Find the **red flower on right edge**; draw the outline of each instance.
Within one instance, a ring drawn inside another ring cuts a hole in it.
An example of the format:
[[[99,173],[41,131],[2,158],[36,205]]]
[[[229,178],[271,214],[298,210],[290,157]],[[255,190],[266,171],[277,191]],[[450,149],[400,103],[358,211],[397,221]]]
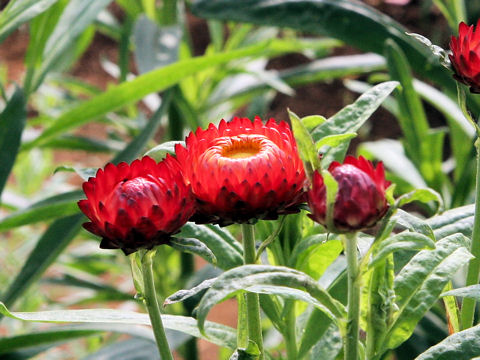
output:
[[[449,57],[455,72],[455,79],[469,86],[472,93],[480,93],[480,18],[475,27],[473,25],[469,26],[462,21],[459,26],[459,37],[451,36],[450,47],[452,53]]]
[[[361,156],[358,159],[348,155],[343,164],[333,161],[328,170],[338,183],[338,190],[334,207],[334,224],[337,231],[346,232],[364,229],[372,226],[384,216],[389,206],[385,197],[385,191],[391,183],[385,180],[384,167],[380,161],[375,169],[372,163]],[[326,188],[321,173],[315,170],[312,187],[308,193],[308,203],[312,213],[310,217],[315,221],[326,226]]]

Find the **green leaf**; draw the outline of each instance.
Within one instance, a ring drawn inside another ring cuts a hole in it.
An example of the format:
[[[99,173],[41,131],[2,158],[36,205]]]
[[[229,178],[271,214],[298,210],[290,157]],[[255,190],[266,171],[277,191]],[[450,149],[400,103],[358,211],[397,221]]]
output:
[[[470,238],[472,232],[474,219],[474,205],[467,205],[465,206],[449,210],[440,215],[435,216],[427,220],[427,224],[433,229],[436,238],[439,239],[457,233],[461,233]]]
[[[226,270],[243,264],[243,260],[242,251],[238,242],[229,235],[227,231],[222,229],[217,226],[203,225],[197,225],[192,223],[188,223],[183,226],[181,231],[178,236],[197,239],[204,243],[213,253],[218,261],[217,265],[222,269]]]
[[[437,109],[444,115],[450,129],[449,134],[452,152],[455,159],[455,167],[454,172],[456,181],[460,180],[462,172],[467,165],[469,160],[475,131],[463,114],[459,106],[456,102],[439,90],[430,85],[415,79],[414,84],[415,89],[425,101],[429,103]],[[471,138],[471,142],[466,140]]]
[[[164,306],[183,301],[188,298],[194,296],[202,291],[207,289],[211,287],[213,283],[218,279],[214,278],[205,280],[198,285],[190,289],[186,290],[180,290],[166,298],[163,304]]]
[[[319,235],[314,235],[301,241],[299,246],[295,248],[290,257],[293,260],[297,260],[294,268],[306,273],[315,279],[319,279],[320,277],[325,271],[339,256],[343,249],[341,241],[331,239],[326,242],[327,234],[321,234]]]
[[[145,156],[150,156],[158,162],[162,160],[166,157],[167,154],[174,155],[175,155],[175,146],[178,144],[184,146],[185,146],[185,142],[183,141],[168,141],[156,146],[150,150],[146,152]]]
[[[325,122],[313,130],[311,135],[314,141],[316,142],[327,136],[333,135],[337,135],[356,132],[382,103],[394,89],[398,86],[398,82],[394,81],[380,83],[368,90],[357,99],[354,103],[347,106],[341,110]],[[332,160],[342,161],[347,149],[349,142],[344,142],[343,145],[331,149],[325,153],[322,159],[322,166],[327,167]]]
[[[202,242],[194,238],[178,238],[174,237],[169,241],[169,245],[175,249],[180,251],[198,255],[200,256],[210,263],[216,265],[217,260],[215,256],[211,250]]]
[[[0,198],[16,158],[20,145],[21,137],[26,121],[26,100],[22,90],[17,87],[14,93],[7,103],[6,107],[0,115]]]
[[[35,355],[48,349],[49,348],[77,338],[101,334],[105,332],[112,332],[126,334],[139,338],[148,340],[154,344],[154,338],[151,331],[142,326],[137,326],[118,324],[77,324],[79,325],[61,326],[56,326],[46,330],[24,334],[0,338],[0,355],[6,358],[9,356],[15,356],[15,359],[28,359]]]
[[[150,320],[148,314],[142,313],[109,309],[60,310],[36,312],[10,312],[3,303],[0,303],[0,314],[19,320],[34,322],[72,323],[101,323],[118,324],[141,325],[150,325]],[[218,345],[233,349],[236,347],[236,339],[235,330],[227,326],[207,321],[204,325],[204,330],[206,337],[201,334],[198,329],[196,320],[190,317],[171,315],[162,315],[162,321],[166,329],[175,330],[197,337],[206,339],[211,342]]]
[[[32,82],[31,91],[36,90],[41,83],[48,72],[60,61],[62,57],[74,42],[95,19],[98,15],[112,0],[70,0],[64,10],[47,42],[43,51],[43,60],[38,72],[36,72]]]
[[[319,158],[314,145],[313,140],[309,133],[307,129],[302,122],[302,121],[296,114],[289,110],[288,111],[289,117],[292,125],[292,129],[297,145],[300,157],[303,161],[306,173],[309,178],[311,178],[315,170],[321,169]]]
[[[412,191],[399,197],[396,202],[396,206],[401,207],[407,204],[415,201],[419,201],[425,204],[429,203],[431,201],[435,201],[438,205],[438,210],[439,212],[443,211],[443,201],[439,193],[431,189],[416,189]]]
[[[41,147],[43,148],[56,149],[79,150],[90,152],[105,152],[107,153],[116,152],[122,149],[124,143],[119,141],[113,140],[103,140],[80,136],[67,134],[48,141],[44,143]]]
[[[161,360],[156,343],[144,339],[132,338],[109,343],[93,353],[81,359],[84,360],[137,360],[142,359],[157,360]],[[167,329],[166,333],[168,342],[171,349],[172,350],[181,345],[188,339],[177,332],[169,332]]]
[[[355,133],[346,133],[344,134],[328,135],[322,138],[317,142],[315,144],[316,149],[319,150],[323,147],[326,146],[333,148],[334,147],[340,146],[345,143],[349,145],[349,141],[357,136],[357,134]]]
[[[28,93],[30,89],[32,78],[36,71],[41,65],[44,49],[49,37],[53,31],[64,9],[68,2],[67,0],[58,1],[46,11],[41,14],[30,21],[29,26],[29,41],[27,51],[25,58],[25,62],[27,69],[25,80],[24,90]]]
[[[353,75],[362,74],[366,72],[383,69],[385,64],[383,57],[371,53],[369,54],[342,56],[334,56],[323,59],[316,60],[310,63],[283,70],[278,71],[278,77],[283,81],[292,87],[319,81],[324,81]],[[252,101],[269,89],[267,85],[262,82],[257,78],[253,77],[245,78],[244,73],[237,77],[233,77],[224,79],[214,92],[209,96],[208,103],[210,107],[218,106],[219,104],[235,100],[235,104],[244,104]],[[325,121],[324,117],[317,115],[302,117],[302,122],[309,132]]]
[[[369,267],[375,267],[380,262],[385,259],[388,255],[400,250],[411,250],[434,249],[435,245],[434,241],[429,237],[419,233],[409,232],[402,232],[386,239],[379,243],[374,245],[373,253],[374,255],[369,263]]]
[[[459,268],[466,264],[472,257],[468,250],[470,240],[461,234],[455,234],[437,241],[435,250],[422,250],[412,258],[408,264],[403,267],[399,274],[395,277],[394,286],[398,310],[394,315],[394,319],[384,337],[383,350],[394,349],[410,337],[419,321],[433,304],[437,301],[443,289]]]
[[[305,274],[299,271],[284,267],[257,265],[246,265],[229,270],[219,276],[215,282],[203,297],[197,309],[198,322],[199,328],[203,333],[205,319],[211,308],[218,303],[245,291],[263,294],[276,295],[292,299],[301,300],[311,304],[325,312],[331,319],[337,322],[337,325],[342,326],[341,320],[345,314],[345,309],[342,304],[335,300],[311,278]]]
[[[151,117],[148,122],[138,135],[120,152],[112,159],[112,163],[116,164],[120,162],[130,162],[137,158],[143,151],[148,142],[152,139],[160,126],[162,118],[167,114],[173,97],[173,91],[167,90],[164,95],[160,106]]]
[[[161,91],[198,72],[212,67],[221,65],[240,58],[251,56],[255,57],[281,54],[286,52],[293,51],[294,47],[284,43],[272,40],[229,52],[186,59],[139,76],[129,82],[124,82],[89,100],[82,103],[61,115],[52,126],[45,130],[39,137],[23,146],[22,150],[27,150],[61,134],[107,113],[139,100],[151,93]]]
[[[431,347],[426,351],[414,359],[416,360],[469,360],[480,356],[480,344],[478,340],[480,336],[480,324],[471,328],[461,331],[449,336],[436,345]]]
[[[392,19],[360,1],[340,0],[287,0],[281,1],[259,0],[218,0],[214,1],[206,0],[197,0],[191,10],[199,16],[220,20],[254,23],[263,26],[289,27],[303,32],[319,34],[337,38],[354,47],[366,52],[383,53],[385,40],[392,39],[401,47],[414,71],[432,80],[437,81],[451,92],[455,92],[455,84],[451,76],[451,72],[443,67],[429,49],[407,34],[404,27]]]
[[[420,165],[423,155],[419,146],[427,134],[429,128],[424,109],[420,99],[413,86],[412,76],[409,64],[402,49],[396,44],[394,40],[387,39],[385,46],[387,62],[391,79],[399,81],[402,87],[395,91],[395,97],[399,106],[399,113],[398,120],[405,138],[405,145],[406,151],[410,158],[418,165]]]
[[[470,298],[478,300],[480,300],[480,285],[473,285],[465,287],[455,289],[442,293],[441,296],[454,296]]]
[[[321,338],[317,338],[317,342],[314,346],[311,351],[311,359],[334,360],[338,359],[338,355],[342,350],[343,346],[343,342],[341,334],[339,332],[337,327],[331,324]],[[299,359],[302,353],[300,348],[299,355]]]
[[[10,1],[5,9],[0,14],[0,43],[12,32],[21,25],[45,11],[51,6],[59,0],[17,0],[15,1]]]
[[[77,174],[79,176],[85,181],[86,181],[91,177],[95,177],[98,169],[96,168],[80,168],[71,166],[67,166],[63,165],[65,166],[61,166],[57,167],[54,171],[54,174],[58,172],[73,172]]]
[[[80,225],[84,220],[83,215],[77,214],[56,220],[47,230],[38,241],[35,247],[25,262],[22,268],[10,285],[0,296],[0,300],[8,306],[12,305],[26,290],[30,285],[38,280],[46,269],[66,247],[78,232],[80,229]]]
[[[53,196],[39,201],[24,209],[18,211],[0,220],[0,231],[5,231],[17,227],[42,221],[50,220],[50,219],[58,217],[60,215],[70,215],[78,213],[78,207],[76,202],[84,197],[83,191],[74,191]]]
[[[327,119],[324,117],[320,115],[311,115],[302,118],[301,121],[304,126],[307,130],[309,132],[310,132],[318,126],[325,122]]]
[[[140,15],[135,23],[133,33],[135,45],[134,55],[138,70],[142,74],[167,65],[172,63],[178,60],[179,47],[182,36],[182,29],[179,25],[159,26],[145,15]]]
[[[427,222],[415,216],[400,209],[398,209],[393,217],[392,215],[392,220],[401,225],[414,232],[425,235],[433,240],[436,240],[432,229]]]

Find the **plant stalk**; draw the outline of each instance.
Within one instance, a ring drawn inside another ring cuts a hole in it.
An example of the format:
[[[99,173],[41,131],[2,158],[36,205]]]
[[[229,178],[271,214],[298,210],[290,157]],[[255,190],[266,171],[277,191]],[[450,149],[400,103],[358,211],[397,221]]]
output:
[[[246,295],[247,310],[248,328],[249,340],[250,340],[256,343],[260,351],[260,360],[264,359],[264,355],[262,331],[260,317],[260,306],[258,294],[248,293]],[[254,226],[247,224],[241,224],[244,252],[244,264],[255,264],[256,255],[254,231]]]
[[[285,324],[286,324],[284,338],[285,336],[285,342],[287,354],[287,360],[297,360],[297,355],[296,332],[296,322],[294,301],[288,300],[285,306],[288,307]]]
[[[344,249],[347,259],[348,294],[347,330],[346,334],[344,358],[346,360],[358,360],[359,323],[360,313],[360,285],[357,249],[357,233],[350,233],[345,235],[344,242]]]
[[[155,254],[155,250],[148,250],[144,255],[142,259],[142,270],[144,282],[144,302],[147,308],[151,322],[158,349],[162,360],[173,360],[173,357],[169,347],[162,321],[161,314],[156,294],[153,275],[152,262],[153,257]]]
[[[480,143],[478,137],[475,143],[476,153],[476,179],[475,202],[475,210],[473,230],[472,235],[471,252],[474,257],[469,263],[467,273],[466,286],[478,284],[480,269]],[[461,321],[462,329],[467,329],[473,325],[476,301],[470,298],[464,298],[462,303],[461,316]]]

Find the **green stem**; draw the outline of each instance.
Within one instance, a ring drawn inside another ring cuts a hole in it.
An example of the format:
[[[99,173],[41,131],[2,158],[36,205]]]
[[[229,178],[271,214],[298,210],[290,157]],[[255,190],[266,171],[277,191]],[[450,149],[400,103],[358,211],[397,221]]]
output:
[[[187,281],[191,278],[193,274],[195,269],[194,265],[194,258],[192,254],[184,252],[180,253],[181,272],[181,276],[182,284],[186,284]],[[191,360],[197,360],[198,356],[197,341],[195,337],[194,336],[184,344],[184,352],[185,350],[184,358]],[[183,302],[183,306],[187,316],[192,316],[194,308],[189,302]]]
[[[285,331],[284,335],[287,354],[287,360],[297,360],[297,355],[296,332],[296,322],[294,301],[289,300],[291,301],[287,301],[285,306],[288,307],[285,324]]]
[[[357,242],[357,233],[348,233],[344,239],[344,249],[347,259],[348,294],[347,330],[345,345],[345,360],[358,360],[359,321],[360,313],[360,283],[358,267]]]
[[[156,294],[153,275],[152,262],[153,257],[155,254],[155,250],[149,250],[144,255],[142,259],[142,270],[144,282],[144,302],[147,308],[160,355],[162,360],[173,360],[172,352],[171,354],[162,321],[161,314]]]
[[[478,138],[475,144],[477,154],[476,159],[477,159],[476,170],[475,212],[472,237],[471,252],[475,257],[469,262],[466,282],[466,286],[478,284],[480,269],[480,144]],[[476,300],[469,298],[464,298],[462,304],[461,317],[462,329],[470,328],[473,325]]]
[[[248,293],[246,295],[247,310],[248,328],[249,340],[250,340],[256,343],[260,351],[260,360],[264,358],[263,339],[260,318],[260,307],[258,294]],[[255,264],[256,255],[254,231],[254,226],[247,224],[241,224],[243,238],[244,256],[244,264]]]

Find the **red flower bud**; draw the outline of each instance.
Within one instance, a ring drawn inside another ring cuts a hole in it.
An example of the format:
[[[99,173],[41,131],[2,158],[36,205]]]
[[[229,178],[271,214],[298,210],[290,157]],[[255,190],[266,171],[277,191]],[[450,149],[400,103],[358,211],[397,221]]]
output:
[[[450,47],[452,53],[449,57],[455,72],[455,79],[469,86],[472,93],[480,93],[480,20],[479,18],[475,30],[473,25],[469,26],[462,21],[459,26],[459,37],[451,36]]]
[[[355,231],[373,226],[387,212],[388,206],[385,196],[385,190],[390,184],[385,178],[383,164],[380,162],[375,169],[371,162],[360,156],[358,159],[348,155],[343,164],[334,161],[329,167],[329,171],[338,183],[338,190],[335,202],[333,220],[336,230],[343,232]],[[310,217],[319,224],[327,225],[326,212],[326,189],[322,175],[317,170],[313,176],[312,188],[308,193],[308,202],[312,213]]]
[[[103,238],[99,247],[109,249],[120,248],[127,254],[134,252],[141,248],[151,249],[153,246],[168,243],[171,235],[177,232],[188,220],[194,211],[194,203],[190,189],[185,183],[177,160],[167,154],[167,158],[158,164],[151,157],[145,157],[140,160],[136,160],[130,165],[123,162],[116,166],[110,163],[106,165],[105,170],[99,169],[95,177],[91,177],[82,187],[88,199],[78,201],[79,208],[91,221],[82,225],[89,231]]]
[[[303,187],[306,180],[302,162],[299,157],[295,141],[288,124],[284,122],[277,124],[273,118],[264,125],[258,116],[253,122],[246,118],[235,118],[230,122],[221,121],[218,128],[212,124],[205,130],[200,129],[186,137],[186,148],[177,145],[176,153],[185,175],[197,200],[197,212],[193,219],[200,223],[216,223],[223,225],[238,223],[253,222],[257,219],[276,219],[278,215],[297,211],[297,205],[303,201],[304,195]]]

